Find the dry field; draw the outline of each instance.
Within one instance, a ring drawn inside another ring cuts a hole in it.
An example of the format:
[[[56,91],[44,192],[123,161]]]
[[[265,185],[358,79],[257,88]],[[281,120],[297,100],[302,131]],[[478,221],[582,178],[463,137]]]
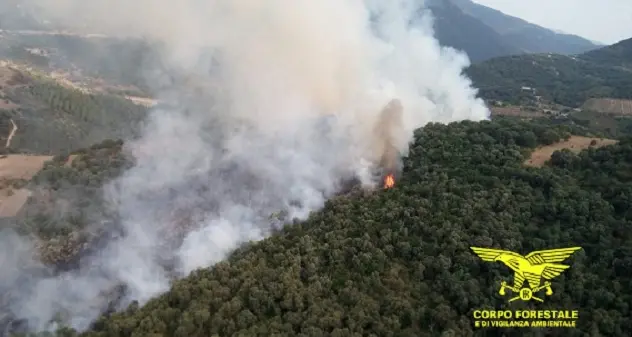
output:
[[[24,188],[15,189],[10,182],[16,180],[30,180],[35,174],[41,170],[45,162],[53,158],[51,156],[8,155],[0,157],[0,217],[10,217],[15,216],[27,200],[31,192]]]
[[[511,107],[490,107],[491,112],[492,116],[497,115],[509,116],[524,117],[541,117],[545,114],[540,111],[531,111],[523,110],[521,107],[513,106]]]
[[[592,147],[600,147],[615,144],[618,140],[594,138],[578,136],[571,136],[568,140],[541,147],[535,150],[534,151],[529,159],[525,161],[524,165],[535,167],[541,167],[546,161],[550,159],[553,152],[564,149],[565,148],[577,153],[584,149],[591,147],[591,143],[594,139],[597,143]]]
[[[601,98],[594,98],[588,100],[582,105],[582,109],[604,113],[620,115],[632,115],[632,100],[617,99]]]

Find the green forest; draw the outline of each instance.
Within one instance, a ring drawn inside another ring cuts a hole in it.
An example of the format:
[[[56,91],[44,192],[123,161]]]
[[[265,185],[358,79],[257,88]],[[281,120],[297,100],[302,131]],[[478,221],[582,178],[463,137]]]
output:
[[[556,103],[572,107],[579,107],[589,98],[604,97],[632,99],[632,72],[618,67],[605,65],[567,56],[546,54],[532,54],[496,58],[470,67],[466,72],[480,90],[480,95],[488,99],[498,100],[516,104],[524,104],[533,94],[522,89],[523,86],[536,89],[539,96]]]
[[[541,36],[501,36],[481,20],[443,1],[434,11],[437,36],[441,43],[466,49],[473,63],[464,71],[482,99],[498,107],[519,106],[526,111],[553,110],[548,117],[528,120],[496,115],[488,122],[431,123],[415,131],[414,139],[393,189],[363,190],[356,186],[337,195],[303,221],[291,220],[265,240],[244,244],[221,263],[194,271],[186,278],[172,281],[171,290],[142,305],[136,302],[117,312],[110,308],[84,332],[64,326],[65,312],[54,313],[60,328],[55,332],[12,333],[26,327],[4,312],[12,290],[0,294],[0,337],[367,337],[554,336],[565,337],[632,336],[632,118],[579,109],[588,98],[632,98],[632,39],[577,55],[521,54],[532,47],[515,49],[518,37],[524,46],[545,43]],[[0,226],[33,239],[39,258],[53,274],[78,267],[81,257],[98,250],[109,234],[118,234],[120,218],[103,194],[103,186],[134,165],[134,160],[124,152],[124,141],[137,137],[150,109],[127,100],[120,95],[150,96],[169,86],[187,88],[189,76],[163,60],[164,45],[141,39],[88,38],[67,35],[19,34],[3,31],[0,57],[38,71],[17,71],[0,89],[0,133],[3,143],[17,130],[0,155],[16,153],[54,156],[31,180],[15,179],[4,181],[15,189],[26,187],[31,195],[15,217],[0,218]],[[562,263],[571,267],[552,280],[553,293],[540,302],[507,301],[516,294],[499,295],[502,282],[513,283],[513,274],[506,264],[485,262],[471,250],[472,246],[508,250],[525,255],[538,250],[571,247],[582,247]],[[473,312],[480,310],[578,310],[577,328],[476,328]],[[536,148],[569,139],[573,135],[618,139],[618,143],[602,147],[592,146],[581,151],[556,150],[542,168],[523,164]],[[67,87],[45,74],[59,70],[96,78],[108,84],[89,93]],[[17,17],[21,23],[0,13],[2,29],[43,29],[33,18]],[[476,12],[493,20],[499,13]]]
[[[498,100],[516,104],[524,104],[533,99],[533,93],[522,90],[522,86],[536,89],[536,94],[549,101],[571,107],[580,107],[588,98],[603,97],[632,99],[632,65],[630,61],[632,54],[632,39],[627,39],[617,44],[575,56],[569,56],[553,54],[532,54],[498,57],[484,62],[471,65],[465,72],[479,89],[481,97],[491,100]]]
[[[65,87],[48,78],[15,72],[14,86],[6,88],[5,98],[16,104],[17,108],[9,110],[0,110],[0,132],[7,135],[11,130],[11,119],[15,122],[18,129],[9,149],[1,149],[5,152],[13,152],[58,155],[70,150],[87,147],[108,139],[129,138],[136,136],[141,123],[148,113],[148,108],[136,104],[124,98],[110,94],[88,93]]]
[[[565,150],[556,152],[544,168],[525,167],[522,162],[536,146],[565,138],[578,131],[566,126],[502,118],[495,121],[430,124],[416,131],[402,177],[392,189],[369,192],[356,190],[328,201],[323,209],[302,222],[295,221],[270,238],[243,246],[222,263],[192,273],[189,277],[175,282],[169,292],[140,307],[134,303],[124,311],[101,317],[88,331],[79,334],[68,328],[61,329],[56,336],[111,337],[326,336],[629,336],[632,323],[630,308],[632,301],[632,138],[622,138],[618,144],[600,148],[590,148],[578,154]],[[583,247],[564,263],[573,266],[553,281],[554,292],[544,303],[524,302],[509,303],[497,293],[501,281],[511,281],[511,273],[500,263],[483,262],[468,248],[472,246],[501,248],[525,254],[535,250],[577,246]],[[483,308],[522,308],[579,310],[578,328],[477,329],[473,327],[472,311]],[[98,156],[66,171],[52,164],[34,182],[53,179],[97,184],[111,174],[100,173],[97,165],[84,172],[78,169],[98,164]],[[99,148],[104,153],[121,145],[119,141]]]
[[[82,252],[82,247],[100,235],[108,223],[101,227],[92,226],[88,232],[83,230],[89,224],[99,223],[104,219],[112,219],[113,215],[105,205],[101,187],[133,165],[133,161],[122,153],[122,140],[107,140],[87,148],[56,156],[51,161],[47,162],[42,170],[32,178],[27,187],[34,192],[16,218],[14,226],[17,232],[24,234],[32,234],[44,241],[40,249],[41,260],[52,265],[76,260]],[[68,211],[59,212],[54,209],[64,202]]]

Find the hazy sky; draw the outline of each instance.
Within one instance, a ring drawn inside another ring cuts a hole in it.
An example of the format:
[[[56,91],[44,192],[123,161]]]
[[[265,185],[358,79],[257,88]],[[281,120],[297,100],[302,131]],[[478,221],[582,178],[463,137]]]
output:
[[[578,35],[594,41],[610,44],[632,37],[632,0],[472,0],[475,2],[501,11],[505,13],[548,28]]]

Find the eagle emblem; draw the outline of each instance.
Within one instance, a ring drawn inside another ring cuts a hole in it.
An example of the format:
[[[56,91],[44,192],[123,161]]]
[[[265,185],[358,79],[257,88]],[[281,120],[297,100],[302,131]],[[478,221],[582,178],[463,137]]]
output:
[[[518,295],[508,300],[510,302],[520,299],[524,301],[534,300],[543,302],[542,298],[533,295],[546,288],[546,295],[549,296],[553,294],[550,280],[558,276],[571,266],[559,263],[570,257],[576,251],[581,249],[581,247],[575,247],[535,251],[523,256],[517,253],[505,250],[475,247],[470,247],[474,253],[480,257],[483,261],[490,262],[501,262],[514,271],[514,281],[511,287],[505,281],[501,282],[501,286],[499,292],[500,296],[505,296],[505,289],[510,289],[513,293]],[[526,279],[528,286],[523,288]]]

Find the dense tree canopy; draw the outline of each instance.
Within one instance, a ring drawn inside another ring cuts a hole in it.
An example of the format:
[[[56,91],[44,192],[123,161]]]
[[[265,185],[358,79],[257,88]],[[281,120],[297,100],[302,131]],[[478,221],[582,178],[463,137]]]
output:
[[[563,126],[547,127],[536,123],[501,120],[493,122],[463,122],[447,125],[431,124],[417,131],[402,178],[393,189],[370,192],[355,191],[329,201],[323,210],[315,213],[306,221],[289,224],[279,233],[268,239],[242,247],[227,260],[174,283],[171,290],[142,307],[133,304],[125,311],[101,318],[83,337],[161,336],[504,336],[511,335],[536,336],[629,336],[631,331],[632,237],[630,200],[632,192],[632,139],[624,139],[619,144],[576,154],[566,151],[556,152],[548,166],[541,168],[524,167],[522,163],[533,146],[566,138],[571,130]],[[578,329],[473,329],[472,312],[478,308],[508,308],[507,299],[498,295],[498,285],[512,274],[502,265],[483,262],[469,250],[470,246],[494,247],[525,253],[535,250],[572,246],[583,247],[568,262],[572,267],[554,281],[554,293],[543,304],[526,302],[511,305],[516,307],[578,309],[581,317]],[[75,336],[75,332],[64,329],[59,336]]]
[[[518,104],[522,104],[533,99],[536,95],[553,102],[573,107],[579,107],[589,98],[597,97],[632,98],[632,81],[631,70],[608,64],[596,62],[592,58],[587,60],[577,57],[549,54],[530,54],[495,58],[481,63],[474,64],[465,71],[472,79],[476,87],[480,89],[480,95],[487,99],[499,100]],[[535,89],[535,93],[522,88],[527,87]]]
[[[0,132],[8,135],[12,127],[12,119],[18,128],[10,148],[15,152],[57,155],[68,151],[91,146],[107,139],[128,138],[137,135],[140,124],[147,115],[148,109],[119,96],[96,93],[88,93],[62,86],[50,79],[30,74],[16,73],[14,86],[4,89],[6,98],[16,105],[14,109],[6,110],[0,109]]]
[[[65,328],[38,336],[90,337],[315,336],[630,336],[632,332],[632,225],[632,153],[632,120],[577,112],[565,118],[522,121],[510,117],[477,123],[430,124],[416,132],[401,178],[391,190],[353,191],[336,197],[305,221],[293,221],[268,239],[244,245],[222,263],[195,271],[189,277],[174,282],[170,291],[140,307],[136,302],[121,312],[105,314],[84,333]],[[103,140],[133,136],[148,110],[114,95],[88,94],[62,86],[49,79],[18,74],[13,83],[2,89],[0,97],[10,108],[0,111],[0,132],[9,135],[14,121],[20,127],[7,152],[47,153],[57,155],[27,186],[33,194],[10,226],[37,239],[41,260],[56,267],[71,268],[78,258],[102,232],[114,228],[117,216],[108,212],[100,188],[134,163],[122,153],[122,141]],[[632,98],[632,79],[629,60],[630,40],[575,57],[548,54],[499,57],[472,66],[466,70],[483,98],[521,104],[537,102],[539,98],[577,108],[590,97]],[[115,83],[133,85],[148,93],[146,68],[162,68],[155,44],[110,39],[90,40],[68,36],[44,36],[18,37],[8,34],[0,48],[0,56],[27,62],[42,69],[79,67],[86,73]],[[503,264],[484,263],[468,248],[472,246],[501,248],[525,254],[535,250],[573,246],[583,247],[567,261],[572,267],[554,280],[554,293],[543,303],[511,303],[497,293],[499,284],[512,276]],[[524,308],[579,309],[578,329],[474,329],[472,312],[481,308]],[[538,146],[551,144],[573,135],[593,133],[620,138],[619,144],[577,152],[558,150],[544,168],[524,167],[525,157]],[[435,10],[438,24],[446,27],[438,39],[481,49],[462,38],[447,18],[458,18],[462,25],[476,28],[466,33],[490,31],[470,16]],[[511,50],[500,40],[490,41],[478,57],[482,59]],[[46,56],[28,51],[31,46],[56,51]],[[97,217],[102,227],[85,230]],[[62,203],[68,212],[52,211]],[[180,78],[158,78],[168,83]]]
[[[585,60],[603,64],[607,64],[613,66],[618,66],[632,71],[632,37],[621,41],[608,47],[595,50],[584,53],[580,57]]]

